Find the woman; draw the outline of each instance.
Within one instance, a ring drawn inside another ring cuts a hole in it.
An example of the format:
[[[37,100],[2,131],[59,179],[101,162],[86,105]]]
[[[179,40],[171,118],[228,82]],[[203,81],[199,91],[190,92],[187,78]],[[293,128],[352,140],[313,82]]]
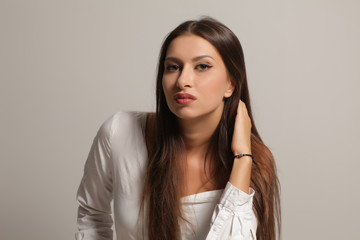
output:
[[[276,225],[280,233],[279,184],[274,160],[270,151],[263,143],[256,129],[252,116],[243,53],[239,40],[226,26],[211,18],[203,18],[197,21],[188,21],[181,24],[168,35],[163,44],[160,54],[157,78],[157,102],[156,113],[132,113],[120,112],[113,115],[102,124],[95,138],[86,163],[84,175],[78,191],[78,239],[112,239],[112,222],[110,201],[114,200],[114,216],[117,239],[276,239]]]

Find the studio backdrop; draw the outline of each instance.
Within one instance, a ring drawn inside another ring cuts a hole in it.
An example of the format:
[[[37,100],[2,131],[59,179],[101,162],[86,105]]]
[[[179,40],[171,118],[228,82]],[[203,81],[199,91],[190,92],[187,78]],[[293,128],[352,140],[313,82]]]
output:
[[[115,0],[0,0],[0,102],[1,106],[0,143],[0,240],[40,239],[56,240],[73,239],[76,231],[77,204],[75,197],[83,172],[83,168],[94,137],[102,122],[117,111],[155,111],[155,74],[159,49],[166,34],[181,22],[206,15],[216,18],[232,29],[241,41],[244,51],[254,119],[261,136],[274,155],[280,176],[283,225],[282,237],[286,240],[321,239],[360,239],[359,175],[360,97],[359,93],[360,73],[360,1],[342,0],[253,1],[249,0],[145,1]]]

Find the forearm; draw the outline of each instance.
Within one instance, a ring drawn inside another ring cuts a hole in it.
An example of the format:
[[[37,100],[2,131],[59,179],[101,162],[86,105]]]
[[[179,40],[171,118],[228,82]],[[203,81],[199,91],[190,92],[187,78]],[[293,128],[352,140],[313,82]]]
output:
[[[245,103],[240,100],[238,106],[237,115],[235,119],[235,123],[231,147],[233,154],[237,155],[240,154],[251,154],[251,120],[247,112],[247,107],[246,109]],[[234,186],[246,193],[249,193],[250,181],[251,177],[252,159],[250,156],[243,156],[241,157],[236,157],[234,160],[233,167],[230,176],[229,182]]]
[[[241,190],[246,193],[249,193],[249,189],[251,180],[251,176],[252,158],[249,156],[242,156],[244,157],[234,159],[233,167],[231,172],[229,182],[233,185]]]

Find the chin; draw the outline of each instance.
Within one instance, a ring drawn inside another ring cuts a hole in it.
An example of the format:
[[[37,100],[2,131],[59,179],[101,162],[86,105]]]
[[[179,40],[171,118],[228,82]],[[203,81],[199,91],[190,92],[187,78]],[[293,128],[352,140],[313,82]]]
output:
[[[200,121],[200,118],[209,117],[213,115],[214,113],[214,111],[208,111],[210,112],[196,110],[192,109],[181,109],[183,110],[172,111],[172,112],[178,119],[185,120],[192,120],[199,119]]]
[[[170,110],[177,118],[185,120],[192,119],[193,119],[200,116],[201,115],[198,111],[194,111],[194,109],[190,109],[185,107],[181,108],[170,108]]]
[[[167,105],[172,113],[178,118],[184,120],[188,120],[200,118],[205,117],[212,117],[217,116],[222,114],[223,109],[223,105],[207,106],[178,106],[171,106]]]

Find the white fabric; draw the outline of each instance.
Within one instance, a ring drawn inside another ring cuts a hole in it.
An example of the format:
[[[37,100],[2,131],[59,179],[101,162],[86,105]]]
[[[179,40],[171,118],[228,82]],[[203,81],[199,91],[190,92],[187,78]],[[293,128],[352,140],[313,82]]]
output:
[[[143,219],[139,215],[144,184],[145,172],[147,165],[147,151],[144,136],[144,132],[147,113],[141,112],[117,112],[106,120],[101,126],[95,137],[84,168],[84,174],[77,193],[78,211],[78,231],[76,235],[76,240],[108,240],[113,238],[113,233],[111,228],[113,224],[111,205],[112,199],[114,208],[114,219],[117,239],[148,239],[141,236],[146,236],[146,224],[138,219]],[[252,202],[255,191],[250,187],[250,194],[245,193],[228,182],[224,190],[217,190],[200,193],[184,197],[181,200],[185,216],[192,225],[180,221],[182,236],[183,240],[216,239],[256,239],[257,221],[252,208]]]

